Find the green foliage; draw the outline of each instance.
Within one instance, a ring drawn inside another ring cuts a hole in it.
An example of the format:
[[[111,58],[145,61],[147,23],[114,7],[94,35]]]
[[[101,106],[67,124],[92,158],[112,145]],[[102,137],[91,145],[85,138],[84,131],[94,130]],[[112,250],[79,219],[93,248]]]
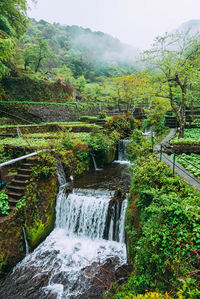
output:
[[[95,81],[103,76],[109,77],[113,76],[120,75],[124,72],[126,73],[133,69],[134,62],[134,58],[127,59],[127,55],[122,55],[127,51],[129,55],[130,48],[123,44],[118,40],[108,35],[101,32],[93,32],[89,29],[85,29],[77,26],[61,26],[59,23],[51,24],[43,20],[37,22],[33,18],[29,24],[29,27],[27,33],[23,38],[22,44],[19,44],[20,51],[24,51],[24,43],[32,47],[34,39],[38,34],[47,42],[51,49],[58,58],[53,64],[49,62],[47,66],[52,66],[47,70],[51,70],[51,75],[53,75],[55,69],[61,69],[64,67],[72,72],[64,71],[63,74],[66,78],[66,82],[75,83],[74,79],[84,76],[86,80],[94,82]],[[110,53],[112,53],[112,58],[110,54]],[[61,74],[59,71],[59,77]]]
[[[5,16],[1,15],[0,16],[0,31],[2,31],[6,33],[10,36],[12,36],[14,34],[13,29]]]
[[[6,65],[5,63],[8,61],[12,54],[13,49],[14,45],[14,40],[5,34],[1,31],[0,32],[0,68],[0,79],[5,75],[9,73],[9,69]]]
[[[198,290],[197,283],[198,282],[194,279],[189,277],[190,278],[183,279],[179,279],[182,285],[180,290],[179,290],[178,294],[180,297],[181,298],[198,298],[200,295],[200,290]]]
[[[142,123],[143,129],[147,129],[151,128],[156,134],[157,135],[161,135],[166,132],[165,119],[165,114],[166,110],[169,105],[169,100],[157,98],[154,98],[150,100],[148,104],[148,108],[145,109],[145,115],[146,117]]]
[[[60,82],[62,81],[49,82],[43,79],[36,78],[32,78],[27,76],[21,76],[19,77],[7,77],[2,80],[2,86],[4,90],[7,94],[7,98],[13,102],[11,103],[20,103],[23,101],[30,105],[32,100],[33,103],[49,101],[49,104],[51,104],[50,100],[54,102],[54,106],[57,100],[61,102],[65,102],[71,96],[73,89],[71,85]],[[66,103],[66,105],[70,105],[70,103]],[[18,101],[12,101],[16,99]]]
[[[9,214],[9,205],[7,199],[8,201],[8,197],[7,194],[3,193],[5,192],[0,192],[0,216],[7,215]]]
[[[105,119],[106,117],[106,113],[101,112],[101,113],[98,114],[98,119]]]
[[[200,178],[200,155],[191,153],[193,154],[188,155],[184,154],[177,156],[176,157],[176,161],[185,167],[186,169],[187,170],[198,178]]]
[[[95,83],[91,84],[86,85],[86,86],[83,93],[82,94],[83,98],[87,101],[100,101],[100,99],[102,95],[102,88],[99,84]]]
[[[31,69],[37,73],[41,68],[45,69],[45,62],[47,65],[47,60],[50,59],[51,59],[51,63],[53,59],[56,59],[56,57],[51,50],[47,42],[41,35],[37,36],[34,42],[31,42],[34,44],[32,44],[26,48],[23,54],[24,64],[25,71],[29,65]]]
[[[83,75],[81,76],[80,77],[76,79],[75,83],[75,87],[79,92],[83,92],[85,88],[86,84],[86,81]]]
[[[16,209],[19,210],[25,206],[26,206],[26,199],[24,195],[22,198],[20,198],[16,205]]]
[[[4,21],[4,31],[5,29],[5,25],[8,30],[8,23],[12,28],[11,32],[12,31],[14,31],[17,38],[24,34],[27,24],[28,21],[26,13],[27,9],[27,1],[25,0],[1,0],[0,7],[0,15],[4,17],[3,19]],[[5,23],[5,17],[7,21]]]
[[[142,131],[138,130],[139,129],[134,129],[130,137],[129,138],[131,142],[128,145],[128,152],[129,160],[132,161],[133,161],[138,157],[142,155],[144,156],[149,154],[151,147],[150,139],[143,136],[142,135]]]
[[[198,72],[200,64],[199,46],[200,36],[198,35],[191,36],[188,31],[184,32],[177,32],[169,34],[167,33],[163,36],[158,36],[151,50],[145,51],[144,54],[144,59],[154,70],[151,82],[152,87],[149,95],[153,95],[158,96],[164,99],[169,98],[171,106],[179,123],[180,129],[179,137],[183,137],[186,121],[185,112],[187,103],[188,105],[190,96],[188,96],[191,86],[194,88],[193,82],[197,82],[199,86],[199,76]]]
[[[55,157],[48,151],[40,153],[40,154],[38,158],[38,162],[36,166],[33,167],[33,177],[42,178],[47,178],[53,176],[56,172],[57,166],[57,162]]]
[[[94,152],[102,151],[106,153],[107,152],[110,150],[112,144],[111,143],[109,136],[105,135],[102,131],[98,130],[94,130],[91,134],[89,140],[88,139],[89,146],[91,150],[94,154]]]
[[[105,126],[108,131],[111,132],[115,130],[116,131],[120,133],[121,138],[123,138],[127,137],[131,134],[133,126],[133,118],[124,114],[120,114],[115,116],[106,118],[106,122]]]
[[[180,138],[176,137],[170,140],[170,143],[173,144],[200,144],[200,129],[186,129],[184,133],[184,138]]]
[[[27,23],[26,8],[26,0],[16,0],[18,1],[10,0],[1,0],[0,7],[0,80],[4,76],[9,74],[10,70],[8,66],[8,62],[12,57],[15,41],[15,37],[19,38],[25,31]]]
[[[70,130],[69,130],[65,132],[63,137],[62,144],[66,149],[72,149],[73,147],[73,141],[70,134]]]
[[[179,291],[180,294],[184,294],[185,298],[198,298],[199,281],[198,276],[200,241],[200,224],[199,203],[200,197],[197,191],[183,182],[180,178],[172,176],[172,172],[163,162],[159,162],[154,156],[141,156],[134,165],[133,170],[133,176],[126,220],[126,229],[129,241],[128,255],[134,266],[134,270],[127,284],[119,287],[118,292],[121,296],[116,295],[114,298],[124,298],[130,291],[135,297],[137,293],[144,293],[144,290],[165,292],[173,290],[174,296]],[[186,283],[187,279],[192,277],[190,286]],[[194,297],[190,297],[192,293]]]
[[[149,79],[148,78],[146,74],[141,72],[141,73],[134,74],[128,75],[123,75],[120,77],[116,78],[112,78],[110,79],[112,82],[114,86],[115,94],[114,96],[117,101],[117,103],[119,111],[120,111],[120,101],[126,105],[126,113],[128,113],[129,109],[133,108],[135,105],[145,97],[146,90],[146,86]]]

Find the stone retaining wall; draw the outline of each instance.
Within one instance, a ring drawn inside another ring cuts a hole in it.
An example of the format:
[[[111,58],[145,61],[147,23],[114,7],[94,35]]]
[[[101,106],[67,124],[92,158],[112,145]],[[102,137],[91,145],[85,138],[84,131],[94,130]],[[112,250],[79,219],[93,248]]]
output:
[[[192,154],[190,153],[200,154],[200,145],[181,144],[171,144],[167,143],[167,145],[166,143],[164,148],[163,146],[163,151],[168,154],[174,153],[179,154],[185,153],[186,154]]]

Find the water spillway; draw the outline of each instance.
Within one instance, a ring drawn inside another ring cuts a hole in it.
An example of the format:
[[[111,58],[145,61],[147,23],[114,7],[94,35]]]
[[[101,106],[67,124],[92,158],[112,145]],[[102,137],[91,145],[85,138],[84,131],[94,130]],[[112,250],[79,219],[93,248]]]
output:
[[[60,186],[57,198],[55,228],[51,234],[32,253],[27,255],[23,261],[17,265],[14,269],[0,284],[0,298],[18,299],[19,298],[89,298],[102,298],[96,292],[95,283],[98,284],[100,267],[108,262],[114,265],[120,265],[126,262],[126,247],[124,241],[124,222],[126,206],[126,200],[121,203],[116,203],[111,209],[109,204],[113,194],[110,190],[76,189],[67,196],[65,192],[65,186],[66,182],[63,170],[60,164],[58,175]],[[100,279],[102,284],[104,283],[103,279]]]
[[[130,140],[120,140],[118,144],[118,161],[126,163],[128,162],[127,152],[128,148],[127,147],[130,142]]]

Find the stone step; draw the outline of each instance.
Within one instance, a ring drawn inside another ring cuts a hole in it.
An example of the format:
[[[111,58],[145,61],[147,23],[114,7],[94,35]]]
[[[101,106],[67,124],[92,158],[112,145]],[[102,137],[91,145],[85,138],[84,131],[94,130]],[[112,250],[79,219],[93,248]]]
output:
[[[7,188],[9,191],[14,192],[19,192],[23,194],[25,190],[25,187],[23,186],[14,186],[11,184],[12,185],[8,185]]]
[[[14,192],[7,192],[6,194],[8,195],[9,199],[8,200],[9,202],[10,198],[12,199],[16,199],[14,200],[19,199],[21,198],[23,194],[22,193]]]
[[[25,186],[28,184],[23,180],[19,180],[13,179],[11,182],[12,185],[15,186]]]
[[[18,200],[13,198],[9,198],[8,200],[10,209],[16,208],[15,207],[18,202]]]
[[[35,163],[38,159],[38,157],[36,156],[31,156],[33,157],[26,158],[26,162],[29,163]]]
[[[35,165],[32,163],[23,163],[22,165],[21,163],[21,168],[25,169],[29,169]]]
[[[18,174],[30,175],[32,171],[31,169],[27,169],[21,168],[18,170]]]
[[[19,174],[15,175],[15,179],[14,177],[15,180],[25,181],[30,179],[30,175],[26,174]]]

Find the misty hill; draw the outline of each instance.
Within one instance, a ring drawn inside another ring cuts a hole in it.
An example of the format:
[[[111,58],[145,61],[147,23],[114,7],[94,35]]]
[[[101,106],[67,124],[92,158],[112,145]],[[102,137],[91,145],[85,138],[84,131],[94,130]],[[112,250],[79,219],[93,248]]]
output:
[[[176,30],[181,31],[188,31],[186,30],[190,29],[190,34],[193,35],[199,33],[200,33],[200,20],[191,20],[189,21],[184,23]]]
[[[139,52],[136,48],[130,46],[122,43],[118,39],[99,31],[97,32],[77,26],[63,26],[58,23],[51,24],[43,20],[38,21],[31,19],[29,28],[23,39],[23,44],[28,45],[33,44],[38,36],[42,36],[48,43],[54,54],[56,54],[57,58],[56,62],[51,63],[51,68],[55,67],[59,68],[65,65],[71,69],[75,77],[82,75],[92,80],[94,77],[103,76],[113,76],[120,75],[121,71],[127,73],[135,64],[136,57]]]

